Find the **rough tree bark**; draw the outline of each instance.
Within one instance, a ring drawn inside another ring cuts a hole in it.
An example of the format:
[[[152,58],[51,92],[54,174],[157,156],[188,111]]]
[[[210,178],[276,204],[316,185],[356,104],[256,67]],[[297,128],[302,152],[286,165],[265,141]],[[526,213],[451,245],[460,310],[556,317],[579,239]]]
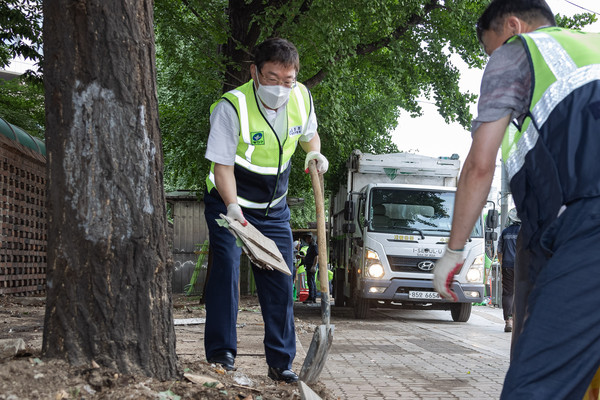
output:
[[[171,263],[166,242],[166,220],[162,170],[163,162],[158,120],[152,0],[43,0],[47,144],[49,164],[47,199],[49,223],[47,304],[43,341],[43,354],[48,357],[66,358],[74,366],[88,365],[92,360],[123,373],[143,374],[165,380],[178,375],[171,301]]]
[[[256,43],[260,34],[260,29],[257,23],[254,24],[251,16],[262,11],[264,5],[262,0],[254,0],[250,2],[246,0],[229,0],[228,12],[230,33],[227,43],[223,47],[223,54],[227,60],[232,60],[226,64],[225,78],[223,91],[226,92],[235,88],[247,82],[250,78],[250,66],[253,61],[252,50]]]

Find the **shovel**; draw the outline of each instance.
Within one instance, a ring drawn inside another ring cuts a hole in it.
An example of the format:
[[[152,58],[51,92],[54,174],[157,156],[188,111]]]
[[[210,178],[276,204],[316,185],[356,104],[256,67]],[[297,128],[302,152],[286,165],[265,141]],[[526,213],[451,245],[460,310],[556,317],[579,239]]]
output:
[[[309,161],[309,170],[315,199],[317,222],[317,240],[319,259],[319,279],[321,283],[321,304],[322,324],[317,327],[314,333],[313,338],[300,372],[299,379],[308,384],[312,384],[316,382],[325,364],[329,350],[333,341],[334,325],[330,325],[330,311],[329,288],[327,262],[328,256],[326,244],[325,216],[324,209],[323,186],[323,176],[318,174],[315,160]]]

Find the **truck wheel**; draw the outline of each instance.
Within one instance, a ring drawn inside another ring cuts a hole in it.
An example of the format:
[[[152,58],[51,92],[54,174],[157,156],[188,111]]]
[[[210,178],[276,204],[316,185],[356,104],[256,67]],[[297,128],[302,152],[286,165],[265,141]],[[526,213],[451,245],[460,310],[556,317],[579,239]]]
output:
[[[369,313],[370,304],[368,299],[363,298],[356,295],[353,302],[354,304],[354,315],[356,319],[366,319]]]
[[[467,322],[470,317],[472,309],[472,303],[459,303],[461,304],[456,304],[452,306],[451,311],[451,315],[454,322]]]
[[[344,290],[344,280],[345,278],[342,270],[337,270],[335,274],[335,288],[334,305],[337,307],[344,307],[345,303],[346,303],[345,299]]]

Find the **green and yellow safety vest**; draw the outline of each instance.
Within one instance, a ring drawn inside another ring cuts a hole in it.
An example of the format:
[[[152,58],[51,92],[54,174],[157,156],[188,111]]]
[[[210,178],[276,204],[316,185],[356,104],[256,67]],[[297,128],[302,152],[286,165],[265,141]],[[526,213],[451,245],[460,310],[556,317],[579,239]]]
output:
[[[299,138],[305,131],[311,110],[311,98],[308,89],[299,82],[292,91],[286,107],[287,117],[287,131],[282,144],[274,130],[261,111],[258,104],[259,100],[252,79],[249,82],[235,89],[224,94],[219,101],[228,101],[237,111],[240,125],[239,140],[235,159],[234,172],[236,179],[238,202],[242,207],[248,208],[269,210],[279,205],[284,207],[288,186],[288,182],[291,169],[291,158],[297,146]],[[209,192],[215,187],[214,174],[214,163],[212,163],[209,175],[206,180],[207,188]],[[210,106],[212,111],[218,102]]]
[[[597,165],[598,151],[600,147],[600,35],[553,27],[548,27],[514,37],[510,40],[522,40],[530,62],[532,81],[532,95],[528,113],[521,125],[516,123],[508,128],[503,138],[502,153],[509,177],[514,200],[523,223],[522,232],[528,238],[538,235],[555,219],[561,207],[579,199],[600,196],[600,169]]]

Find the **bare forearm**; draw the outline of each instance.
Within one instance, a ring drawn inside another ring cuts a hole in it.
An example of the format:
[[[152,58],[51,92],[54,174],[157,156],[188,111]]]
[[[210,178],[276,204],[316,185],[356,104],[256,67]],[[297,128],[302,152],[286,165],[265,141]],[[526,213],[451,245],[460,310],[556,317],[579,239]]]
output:
[[[234,166],[219,164],[215,164],[214,171],[215,179],[215,183],[218,191],[226,206],[233,203],[237,203],[237,195],[236,182],[234,174]]]
[[[321,152],[320,151],[321,147],[321,143],[320,138],[318,133],[315,133],[314,137],[309,141],[307,142],[300,141],[299,143],[302,149],[307,153],[311,151]]]
[[[493,160],[489,170],[481,170],[472,167],[466,164],[461,174],[456,195],[451,237],[448,244],[449,248],[456,250],[464,248],[464,246],[485,204],[493,178],[494,170]]]
[[[455,250],[463,248],[485,204],[491,185],[495,169],[495,160],[506,128],[511,117],[508,115],[497,121],[482,124],[475,132],[472,145],[461,173],[456,194],[451,236],[448,243],[449,248]]]

